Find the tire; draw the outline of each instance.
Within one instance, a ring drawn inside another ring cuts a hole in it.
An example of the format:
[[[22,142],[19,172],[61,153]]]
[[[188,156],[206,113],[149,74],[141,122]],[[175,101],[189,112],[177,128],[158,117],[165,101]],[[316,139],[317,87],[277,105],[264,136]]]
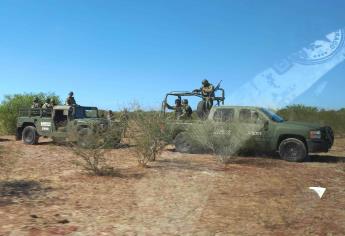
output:
[[[25,127],[22,133],[22,139],[25,144],[32,145],[36,145],[38,142],[39,138],[39,134],[37,132],[36,128],[32,126],[28,126],[26,127]]]
[[[289,138],[282,141],[279,146],[279,154],[282,159],[291,162],[302,162],[306,160],[308,155],[306,146],[303,141],[300,140],[295,138]]]
[[[206,153],[207,151],[199,145],[193,143],[191,139],[186,132],[181,132],[176,136],[174,140],[175,148],[176,151],[181,153],[198,154]]]
[[[78,131],[77,143],[79,147],[86,148],[91,148],[96,144],[92,142],[95,140],[92,140],[92,130],[89,128],[83,128]]]
[[[196,114],[197,112],[197,114],[200,119],[205,119],[207,118],[210,111],[209,106],[206,101],[200,101],[198,104]]]

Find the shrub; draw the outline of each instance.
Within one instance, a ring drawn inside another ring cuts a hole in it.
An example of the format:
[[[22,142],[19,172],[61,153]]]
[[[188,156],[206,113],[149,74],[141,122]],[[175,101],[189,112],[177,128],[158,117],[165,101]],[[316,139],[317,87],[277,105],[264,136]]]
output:
[[[16,122],[18,115],[19,109],[26,108],[30,108],[32,104],[35,97],[39,98],[41,105],[45,102],[46,98],[52,98],[56,105],[61,103],[60,98],[54,94],[38,93],[40,94],[24,94],[6,95],[0,106],[0,133],[5,134],[15,134],[16,126]]]
[[[246,145],[249,140],[249,137],[244,136],[243,133],[239,132],[240,129],[236,126],[230,124],[224,123],[219,123],[211,121],[204,121],[204,122],[191,126],[187,131],[190,141],[193,146],[196,145],[201,152],[212,152],[217,158],[219,162],[226,164],[230,162],[233,156],[235,156]]]
[[[114,138],[118,138],[121,134],[116,128],[110,128],[104,132],[97,131],[81,133],[75,130],[69,132],[70,141],[67,142],[67,147],[75,153],[78,158],[79,159],[72,162],[82,168],[89,173],[100,176],[104,176],[115,175],[116,173],[113,167],[110,167],[107,163],[106,155],[112,150],[108,147],[113,147],[115,142],[118,143],[119,140],[114,141]]]
[[[162,151],[167,143],[171,142],[172,138],[172,130],[168,124],[165,118],[160,115],[160,113],[153,111],[149,112],[145,112],[141,110],[137,110],[130,115],[132,115],[130,125],[130,139],[134,141],[135,147],[135,151],[137,155],[138,163],[143,167],[147,166],[148,162],[155,161],[157,157]]]

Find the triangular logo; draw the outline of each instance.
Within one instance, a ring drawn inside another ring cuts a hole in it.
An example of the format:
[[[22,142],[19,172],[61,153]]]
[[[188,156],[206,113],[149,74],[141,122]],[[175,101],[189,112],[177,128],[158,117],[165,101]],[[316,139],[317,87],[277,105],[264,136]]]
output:
[[[308,189],[312,190],[317,193],[320,198],[321,199],[325,193],[326,192],[326,188],[318,187],[311,187]]]

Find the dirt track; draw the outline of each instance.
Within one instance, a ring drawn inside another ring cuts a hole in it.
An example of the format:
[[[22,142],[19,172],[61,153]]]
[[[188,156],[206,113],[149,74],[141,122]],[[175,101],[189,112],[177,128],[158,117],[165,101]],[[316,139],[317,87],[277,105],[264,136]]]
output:
[[[12,150],[11,155],[18,156],[16,167],[11,175],[12,181],[1,181],[0,186],[0,235],[22,236],[59,235],[163,235],[328,235],[345,235],[345,139],[338,139],[333,151],[325,156],[313,156],[313,163],[289,163],[276,159],[242,157],[236,158],[233,163],[225,167],[217,163],[214,157],[209,155],[184,155],[168,150],[164,152],[161,158],[146,169],[138,168],[132,148],[127,148],[110,151],[109,160],[119,173],[119,177],[97,177],[85,175],[79,168],[70,163],[76,158],[71,152],[62,147],[53,145],[46,140],[37,146],[27,146],[4,137],[0,141],[0,145]],[[319,186],[328,188],[324,198],[320,200],[308,187]]]

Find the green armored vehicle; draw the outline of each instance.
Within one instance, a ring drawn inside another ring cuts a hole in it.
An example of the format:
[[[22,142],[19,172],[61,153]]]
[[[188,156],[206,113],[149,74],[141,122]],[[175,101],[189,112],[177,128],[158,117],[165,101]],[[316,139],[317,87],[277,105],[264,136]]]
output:
[[[16,140],[22,140],[26,144],[33,145],[38,143],[39,137],[49,137],[56,141],[61,141],[65,140],[72,141],[79,141],[77,139],[88,134],[92,134],[93,132],[106,131],[109,127],[109,120],[99,117],[98,110],[96,107],[73,106],[59,105],[60,106],[55,106],[51,109],[23,109],[19,111],[19,116],[17,120]],[[71,131],[75,131],[76,135],[71,136]],[[114,142],[118,142],[121,140],[114,140]]]
[[[217,135],[224,135],[224,132],[231,132],[231,129],[235,129],[243,135],[248,141],[242,148],[248,150],[273,153],[278,152],[281,158],[287,161],[299,162],[306,161],[309,153],[328,152],[332,147],[334,140],[334,135],[331,127],[310,123],[286,121],[278,115],[267,109],[255,107],[229,106],[221,106],[212,108],[208,116],[207,121],[185,122],[178,121],[174,124],[177,130],[175,140],[176,152],[195,153],[197,149],[193,146],[194,144],[188,138],[188,127],[194,126],[199,126],[204,129],[203,122],[210,122],[221,128],[217,130]],[[230,127],[229,130],[221,130],[223,127]]]

